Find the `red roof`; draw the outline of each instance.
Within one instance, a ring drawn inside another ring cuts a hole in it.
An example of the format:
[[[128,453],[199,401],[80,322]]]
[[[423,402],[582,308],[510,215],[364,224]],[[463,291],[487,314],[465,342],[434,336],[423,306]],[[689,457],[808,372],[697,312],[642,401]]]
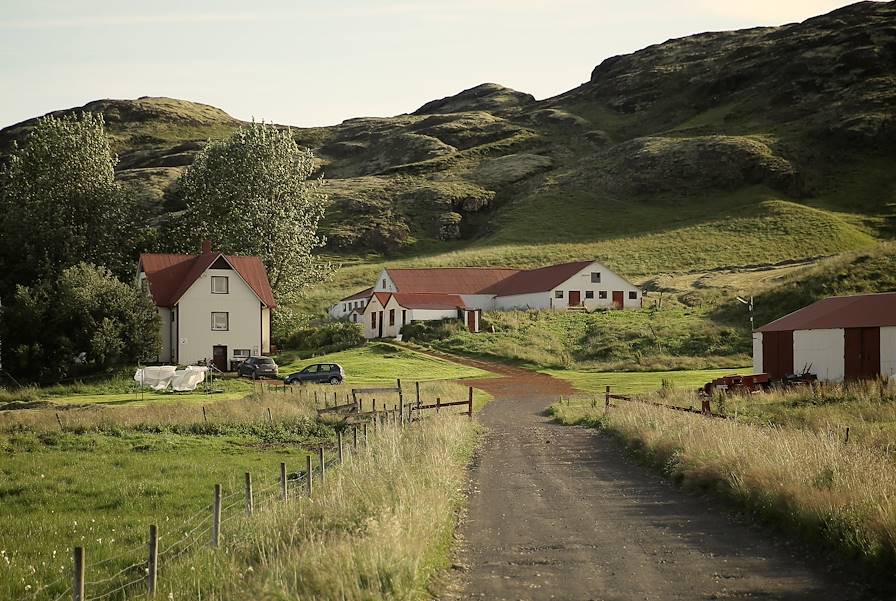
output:
[[[156,305],[164,307],[173,307],[200,276],[222,256],[250,287],[262,303],[270,308],[276,308],[276,303],[266,271],[259,257],[253,256],[236,256],[226,255],[216,252],[208,252],[197,255],[159,254],[148,253],[140,255],[140,265],[148,281],[150,293]]]
[[[414,293],[473,294],[494,294],[490,289],[520,271],[515,269],[489,268],[426,268],[416,269],[388,268],[388,273],[400,293]]]
[[[580,261],[549,266],[532,270],[521,271],[499,284],[493,292],[500,296],[505,296],[548,291],[568,280],[595,261]]]
[[[374,288],[370,287],[363,290],[355,293],[349,296],[340,299],[340,302],[353,300],[366,299],[370,297]]]
[[[789,314],[758,329],[759,332],[770,332],[817,329],[832,329],[862,327],[896,326],[896,292],[836,297],[824,299]]]

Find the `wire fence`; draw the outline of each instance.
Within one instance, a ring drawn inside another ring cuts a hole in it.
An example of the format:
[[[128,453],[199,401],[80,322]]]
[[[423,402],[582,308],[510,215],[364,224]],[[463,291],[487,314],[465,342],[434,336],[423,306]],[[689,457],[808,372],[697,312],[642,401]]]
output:
[[[402,428],[422,418],[424,411],[433,410],[436,414],[449,407],[463,406],[467,415],[472,416],[473,393],[470,387],[467,401],[424,403],[417,396],[416,402],[401,403],[390,408],[361,412],[362,396],[366,393],[385,389],[357,389],[352,391],[352,403],[321,409],[320,414],[338,412],[343,419],[344,429],[339,430],[336,443],[326,447],[320,446],[315,456],[307,455],[305,468],[289,473],[281,462],[279,478],[256,487],[252,483],[251,473],[245,473],[246,486],[223,494],[221,485],[214,485],[212,501],[160,535],[156,525],[150,525],[148,539],[94,563],[90,563],[86,547],[74,547],[72,557],[73,570],[70,576],[64,575],[21,596],[27,601],[49,598],[46,593],[66,584],[51,600],[96,601],[127,598],[139,592],[152,598],[157,588],[159,572],[175,566],[180,559],[201,548],[219,549],[224,525],[231,525],[240,520],[250,522],[256,513],[313,493],[312,482],[325,480],[325,474],[340,467],[351,449],[353,453],[372,452],[379,431],[388,425]],[[174,539],[159,550],[159,538]],[[102,574],[109,566],[115,566],[109,575]],[[349,440],[344,440],[345,433],[350,433]]]

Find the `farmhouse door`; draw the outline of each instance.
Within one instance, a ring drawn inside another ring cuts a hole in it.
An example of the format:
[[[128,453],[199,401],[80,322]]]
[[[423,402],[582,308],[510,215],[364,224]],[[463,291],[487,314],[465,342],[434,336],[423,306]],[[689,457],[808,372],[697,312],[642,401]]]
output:
[[[768,374],[771,379],[776,380],[781,379],[785,376],[794,372],[793,331],[782,331],[778,332],[762,332],[762,349],[763,371]]]
[[[378,338],[382,338],[383,336],[383,329],[384,311],[380,311],[378,321],[379,321],[378,328]]]
[[[568,300],[569,306],[581,306],[581,291],[570,291]]]
[[[213,348],[213,363],[220,371],[224,372],[228,370],[227,361],[227,346],[215,345]]]
[[[863,328],[845,328],[845,345],[844,370],[846,379],[872,379],[880,376],[880,330],[876,327],[867,327]]]
[[[476,315],[475,311],[467,311],[467,327],[470,332],[476,332]]]
[[[614,309],[623,309],[624,305],[624,295],[623,291],[612,291],[612,301]]]

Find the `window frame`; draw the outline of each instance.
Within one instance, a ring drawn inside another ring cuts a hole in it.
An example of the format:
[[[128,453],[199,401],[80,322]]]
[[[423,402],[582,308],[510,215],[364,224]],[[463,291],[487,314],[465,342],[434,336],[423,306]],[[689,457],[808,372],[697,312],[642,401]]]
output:
[[[211,331],[229,331],[229,312],[219,311],[211,311]],[[216,327],[216,316],[224,315],[224,328]]]
[[[555,290],[554,293],[554,298],[557,299],[561,299],[565,298],[565,294],[563,290]]]
[[[593,300],[594,298],[594,291],[592,290],[586,290],[585,293],[585,299],[588,300]]]
[[[377,313],[374,311],[375,312],[371,312],[371,317],[370,326],[373,330],[377,328]]]
[[[220,275],[212,275],[210,280],[211,284],[211,294],[229,294],[229,277]],[[225,284],[224,291],[220,291],[216,290],[215,285],[216,280],[223,280]]]
[[[602,290],[598,292],[598,296],[599,300],[606,300],[608,299],[608,295],[607,291],[603,290]]]
[[[602,278],[601,272],[597,271],[599,272],[591,272],[591,283],[601,283],[601,276]]]
[[[248,359],[251,355],[251,349],[233,349],[233,358],[244,358]]]
[[[628,294],[628,299],[631,300],[637,300],[638,296],[638,295],[637,291],[629,291]]]
[[[389,312],[389,327],[394,327],[395,325],[395,309],[390,309]]]

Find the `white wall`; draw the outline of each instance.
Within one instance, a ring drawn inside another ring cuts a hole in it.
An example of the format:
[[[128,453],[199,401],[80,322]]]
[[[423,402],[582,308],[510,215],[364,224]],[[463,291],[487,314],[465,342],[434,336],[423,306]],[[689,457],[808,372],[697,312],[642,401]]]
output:
[[[461,297],[465,306],[473,309],[490,310],[495,307],[495,296],[491,294],[462,294]]]
[[[178,302],[178,325],[179,347],[178,360],[180,364],[191,364],[204,359],[212,360],[214,345],[227,345],[228,365],[235,349],[248,349],[253,356],[262,353],[262,333],[261,304],[256,295],[235,271],[227,269],[209,269],[193,284]],[[211,326],[211,312],[229,312],[229,331],[212,331]],[[211,289],[211,276],[225,276],[229,278],[229,294],[212,294]]]
[[[793,335],[794,347],[794,373],[801,373],[808,367],[809,372],[817,375],[819,380],[836,382],[843,380],[845,367],[844,362],[845,346],[844,329],[819,329],[815,330],[795,330]]]
[[[399,291],[385,269],[381,271],[376,280],[373,287],[373,291],[378,292],[390,292],[394,293]],[[385,285],[383,284],[385,279]]]
[[[753,373],[756,374],[764,373],[763,364],[762,332],[754,332],[752,336],[753,362]]]
[[[409,321],[430,321],[447,319],[451,318],[456,319],[458,314],[457,309],[411,309],[409,312]]]
[[[896,375],[896,327],[880,327],[880,344],[881,366],[880,372],[883,378],[890,378]]]
[[[161,307],[157,307],[157,312],[160,317],[161,346],[159,350],[158,361],[163,363],[167,363],[173,361],[172,352],[172,337],[175,335],[172,328],[171,311],[169,308]]]
[[[568,308],[569,291],[579,291],[583,302],[588,309],[603,308],[609,308],[613,307],[612,296],[612,291],[623,291],[623,309],[630,309],[641,308],[641,290],[599,262],[594,262],[551,291],[551,298],[556,290],[562,290],[564,294],[562,299],[553,298],[553,308]],[[591,278],[592,271],[600,273],[600,283],[592,283]],[[594,292],[594,299],[586,299],[586,291]],[[599,299],[601,291],[606,291],[607,299]],[[630,292],[634,292],[636,297],[632,299],[628,298]]]
[[[329,315],[334,319],[342,319],[348,316],[356,306],[364,307],[366,305],[367,299],[353,299],[351,300],[340,301],[329,309]]]
[[[403,309],[398,303],[394,297],[390,297],[385,306],[380,303],[374,296],[367,306],[363,315],[363,331],[365,338],[371,339],[379,337],[380,325],[380,311],[383,319],[382,334],[382,338],[392,338],[397,337],[402,326],[401,313]],[[394,325],[389,326],[389,311],[395,310],[395,318]],[[377,325],[375,328],[371,326],[371,313],[377,313]],[[411,311],[408,311],[407,322],[411,322]]]
[[[530,309],[546,309],[551,308],[551,298],[554,293],[544,292],[539,292],[506,296],[499,296],[495,298],[494,308],[503,311],[517,309],[523,310]]]
[[[259,300],[259,304],[261,308],[262,323],[261,327],[262,345],[262,353],[270,353],[271,348],[271,309],[264,306]]]

